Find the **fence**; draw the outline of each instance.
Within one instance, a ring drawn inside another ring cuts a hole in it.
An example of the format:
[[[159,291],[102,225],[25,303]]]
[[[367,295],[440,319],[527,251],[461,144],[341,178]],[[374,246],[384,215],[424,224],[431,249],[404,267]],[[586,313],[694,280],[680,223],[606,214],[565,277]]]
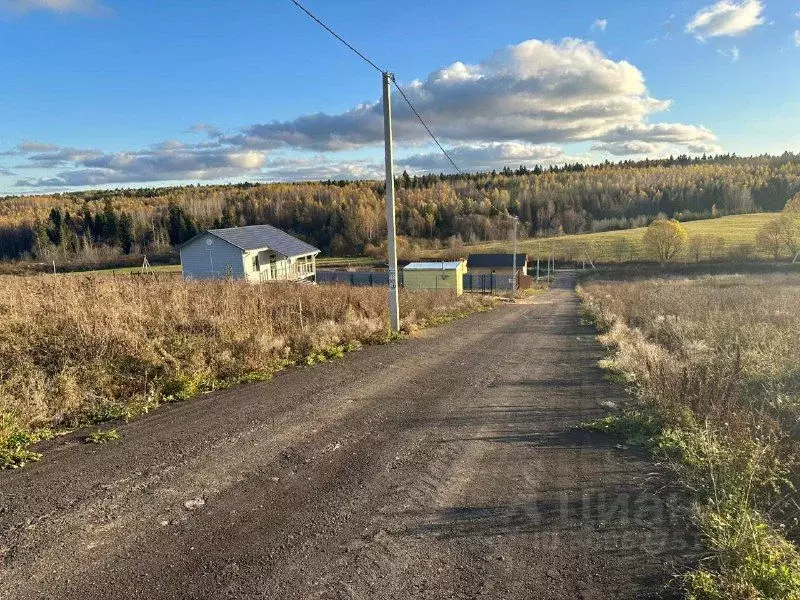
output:
[[[473,274],[467,273],[463,275],[463,287],[465,292],[475,292],[487,294],[491,294],[497,291],[511,291],[512,287],[511,278],[511,274]]]
[[[340,284],[369,287],[376,286],[388,286],[388,273],[384,271],[369,272],[365,271],[349,271],[317,270],[316,283],[325,284]],[[511,280],[510,275],[490,274],[468,274],[463,274],[463,286],[464,292],[472,292],[490,294],[500,291],[511,291]],[[403,273],[401,269],[398,273],[398,281],[400,288],[404,285]],[[517,287],[522,287],[522,276]]]
[[[388,286],[388,272],[384,271],[369,272],[365,271],[345,271],[323,270],[317,270],[316,277],[316,282],[322,284],[347,284],[353,286],[369,287],[376,286]],[[401,288],[404,282],[402,269],[398,273],[398,284]]]

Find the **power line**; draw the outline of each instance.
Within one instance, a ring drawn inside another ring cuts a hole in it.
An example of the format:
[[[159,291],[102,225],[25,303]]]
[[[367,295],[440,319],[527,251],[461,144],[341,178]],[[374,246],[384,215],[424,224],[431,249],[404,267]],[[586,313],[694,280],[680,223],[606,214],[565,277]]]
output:
[[[368,58],[361,52],[334,31],[296,0],[291,0],[294,4],[309,16],[313,20],[321,26],[363,60],[379,72],[383,73],[385,71],[376,65],[373,61]]]
[[[290,0],[312,19],[368,64],[381,73],[388,73],[385,70],[380,68],[372,61],[323,22],[300,3],[296,0]],[[397,83],[393,74],[391,76],[392,82],[421,124],[450,163],[459,174],[463,173],[452,158],[443,147],[402,89]]]
[[[390,75],[393,84],[399,92],[406,103],[439,149],[459,175],[464,173],[458,166],[450,155],[444,148],[400,86],[396,82],[394,74]],[[373,68],[383,74],[389,72],[379,67],[372,61],[323,22],[300,3],[296,0],[290,0],[308,16]],[[492,209],[496,211],[500,214],[510,215],[506,209],[505,213],[495,206],[492,201],[479,190],[476,189],[480,197],[487,201]]]
[[[429,127],[422,118],[421,116],[400,87],[395,80],[394,76],[392,76],[392,81],[414,114],[441,151],[459,174],[463,174],[461,170],[440,143]]]

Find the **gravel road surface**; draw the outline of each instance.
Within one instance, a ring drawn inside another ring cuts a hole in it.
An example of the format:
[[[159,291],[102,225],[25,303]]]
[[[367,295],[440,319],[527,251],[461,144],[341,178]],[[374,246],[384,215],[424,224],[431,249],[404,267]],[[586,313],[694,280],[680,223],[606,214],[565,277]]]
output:
[[[653,469],[646,456],[572,426],[607,413],[601,402],[623,400],[621,391],[605,381],[594,363],[603,355],[591,329],[580,324],[573,274],[563,273],[550,291],[532,301],[478,314],[394,344],[369,348],[315,367],[290,369],[269,382],[242,386],[163,408],[118,428],[122,439],[101,446],[82,443],[77,435],[45,443],[43,461],[15,472],[0,472],[0,599],[216,598],[465,598],[600,599],[661,597],[670,573],[692,546],[678,503],[649,492],[648,475]]]

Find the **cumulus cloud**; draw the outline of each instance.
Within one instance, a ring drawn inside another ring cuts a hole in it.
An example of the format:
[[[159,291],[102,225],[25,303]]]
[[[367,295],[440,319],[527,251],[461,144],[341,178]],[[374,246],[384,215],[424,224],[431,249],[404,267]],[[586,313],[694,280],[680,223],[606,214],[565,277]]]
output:
[[[603,139],[621,129],[639,128],[646,135],[645,121],[651,114],[668,109],[671,102],[654,98],[648,94],[642,72],[627,61],[614,61],[608,58],[592,43],[574,39],[565,39],[559,43],[529,40],[499,51],[478,64],[455,63],[431,73],[423,80],[414,81],[404,89],[411,101],[433,126],[440,137],[451,144],[496,141],[519,141],[538,144],[571,142]],[[340,114],[317,113],[292,120],[252,125],[231,136],[220,136],[219,140],[226,144],[257,149],[288,147],[317,151],[342,151],[380,143],[383,138],[382,109],[379,101],[360,104]],[[424,143],[427,135],[403,101],[395,96],[393,105],[395,138],[400,144]]]
[[[592,24],[590,29],[593,31],[597,30],[605,32],[608,24],[608,19],[596,19]]]
[[[163,147],[159,145],[152,151],[108,153],[68,148],[59,148],[52,152],[28,154],[26,168],[45,168],[64,167],[54,176],[21,179],[15,184],[20,187],[61,187],[178,180],[208,180],[221,179],[259,172],[265,162],[265,154],[251,150],[233,150],[229,149],[199,150],[188,147]]]
[[[697,12],[685,28],[686,32],[694,35],[700,39],[721,36],[737,36],[742,35],[765,22],[763,15],[764,5],[761,0],[721,0],[715,4],[704,8]]]
[[[605,142],[593,145],[590,150],[619,157],[642,157],[659,158],[682,153],[687,151],[692,154],[716,154],[722,151],[720,145],[700,142],[687,144],[680,146],[664,141],[658,142],[647,142],[635,140],[631,141],[623,141]]]
[[[795,30],[793,34],[793,41],[796,47],[800,48],[800,30]]]
[[[338,180],[381,179],[385,176],[383,162],[368,159],[348,160],[332,160],[323,154],[309,157],[297,157],[291,158],[283,157],[267,160],[258,179],[270,181],[305,181]]]
[[[461,169],[472,171],[498,169],[508,166],[530,165],[535,164],[548,165],[579,161],[586,157],[568,157],[560,147],[549,145],[539,145],[520,142],[492,142],[460,145],[452,148],[447,151]],[[434,152],[413,154],[404,158],[397,159],[398,168],[404,168],[415,171],[447,171],[452,170],[450,163],[441,152]]]
[[[59,13],[66,13],[89,12],[96,11],[102,7],[94,0],[0,0],[0,10],[16,14],[39,10],[49,11]]]
[[[608,59],[592,42],[566,38],[559,42],[530,40],[502,49],[476,64],[452,63],[404,86],[405,92],[463,169],[481,169],[523,164],[574,162],[578,158],[565,155],[559,145],[584,143],[607,144],[608,152],[659,147],[665,143],[675,153],[688,152],[694,147],[714,145],[716,137],[708,128],[692,124],[650,122],[654,114],[668,109],[671,101],[650,96],[642,72],[628,61]],[[197,124],[184,133],[203,135],[202,141],[166,140],[141,151],[114,153],[28,142],[15,148],[26,159],[23,168],[59,170],[58,175],[20,180],[20,185],[97,185],[108,183],[219,179],[239,176],[281,179],[309,179],[381,177],[380,162],[346,159],[332,160],[307,154],[359,150],[366,147],[377,149],[383,144],[383,113],[380,100],[360,104],[338,114],[315,113],[290,120],[251,124],[229,134],[208,123]],[[397,163],[415,169],[450,170],[443,158],[428,153],[430,139],[402,98],[394,93],[393,108]],[[285,158],[286,152],[305,154],[303,158]],[[402,159],[403,153],[417,152]]]
[[[632,156],[636,155],[659,156],[664,152],[666,145],[662,143],[655,143],[639,141],[627,141],[605,142],[593,145],[590,150],[617,156]]]

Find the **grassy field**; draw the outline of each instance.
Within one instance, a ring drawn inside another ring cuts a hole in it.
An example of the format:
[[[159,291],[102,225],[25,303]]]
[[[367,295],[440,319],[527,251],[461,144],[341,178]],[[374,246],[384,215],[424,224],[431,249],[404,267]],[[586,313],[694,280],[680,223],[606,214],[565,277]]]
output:
[[[758,249],[755,242],[756,233],[761,226],[775,217],[773,213],[737,215],[683,223],[689,234],[690,242],[676,258],[676,262],[704,262],[729,259],[744,260],[748,259],[771,258],[768,254]],[[569,262],[573,264],[592,261],[599,263],[620,263],[650,260],[641,244],[645,228],[633,229],[535,239],[520,240],[518,246],[519,252],[526,252],[534,262],[537,258],[545,260],[551,250],[559,263]],[[401,255],[400,259],[440,258],[466,258],[470,253],[483,252],[511,252],[511,242],[489,242],[441,250],[419,251],[411,257]],[[352,267],[365,269],[386,267],[383,262],[372,257],[338,257],[318,256],[317,267],[323,269]],[[102,269],[74,271],[70,274],[89,276],[135,274],[142,272],[139,265]],[[152,267],[156,273],[181,273],[181,265],[157,265]]]
[[[642,245],[645,228],[632,229],[537,239],[519,240],[518,251],[527,253],[533,260],[540,259],[545,260],[550,251],[554,252],[557,261],[581,261],[587,257],[596,262],[609,263],[634,261],[648,258]],[[738,258],[748,258],[740,255],[750,253],[750,257],[761,256],[755,249],[755,236],[761,225],[776,217],[771,213],[736,215],[684,223],[691,239],[702,241],[700,260],[712,260],[733,255]],[[432,254],[444,257],[465,256],[471,252],[510,252],[512,248],[511,242],[493,242],[464,246],[460,248],[444,250]],[[691,247],[687,246],[676,260],[680,262],[696,260]]]
[[[318,268],[370,267],[378,263],[374,258],[366,257],[318,257],[316,263]],[[119,275],[138,274],[143,271],[139,265],[135,267],[125,267],[69,272],[65,274],[72,275],[92,276],[103,275]],[[154,272],[159,273],[182,273],[181,265],[176,264],[174,265],[155,265],[151,267]]]
[[[390,340],[385,289],[283,284],[256,286],[236,281],[187,282],[180,278],[40,276],[0,276],[0,467],[14,467],[37,457],[25,448],[55,428],[132,417],[163,402],[188,398],[199,392],[242,381],[263,379],[290,364],[311,363],[337,356],[360,345]],[[406,332],[487,307],[492,301],[477,295],[454,296],[443,292],[401,292],[402,328]]]
[[[672,471],[676,479],[695,500],[694,519],[709,553],[698,569],[683,575],[688,597],[699,600],[800,598],[800,497],[798,493],[800,456],[800,274],[734,275],[637,279],[632,271],[622,278],[604,280],[602,275],[583,284],[585,315],[596,323],[613,355],[602,363],[612,377],[636,391],[636,401],[618,413],[586,426],[619,436],[623,443],[648,446]]]
[[[74,276],[78,275],[85,276],[108,275],[120,275],[137,274],[142,273],[142,268],[138,266],[136,267],[127,267],[103,269],[83,271],[73,271],[65,273],[65,275]],[[182,272],[182,265],[155,265],[150,267],[154,273],[173,273],[177,274]]]

